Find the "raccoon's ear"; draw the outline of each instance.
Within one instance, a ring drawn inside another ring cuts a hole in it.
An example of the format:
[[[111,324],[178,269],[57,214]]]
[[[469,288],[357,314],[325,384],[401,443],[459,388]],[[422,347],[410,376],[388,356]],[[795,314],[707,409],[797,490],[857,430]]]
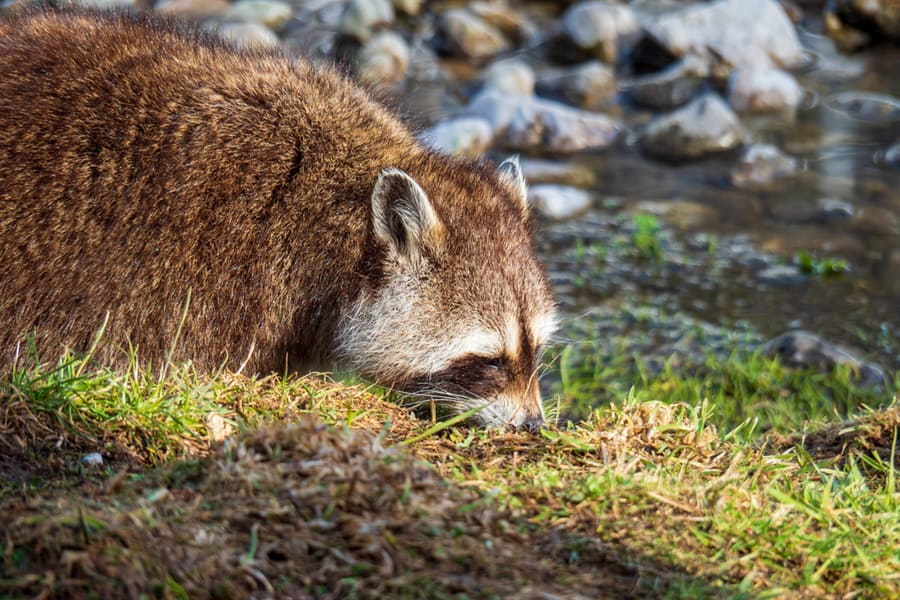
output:
[[[372,215],[374,233],[397,255],[410,259],[421,256],[426,246],[435,251],[443,236],[444,227],[425,192],[415,180],[402,170],[394,168],[389,168],[381,172],[372,192]]]
[[[527,215],[529,211],[527,196],[527,185],[519,163],[519,157],[516,154],[500,164],[498,168],[498,174],[500,178],[512,187],[516,199],[519,203],[523,215]]]

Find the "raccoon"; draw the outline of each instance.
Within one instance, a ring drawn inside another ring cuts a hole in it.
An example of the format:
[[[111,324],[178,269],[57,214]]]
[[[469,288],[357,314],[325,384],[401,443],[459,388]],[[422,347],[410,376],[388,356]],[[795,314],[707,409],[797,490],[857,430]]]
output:
[[[244,51],[187,26],[149,17],[68,9],[42,9],[0,20],[0,368],[9,369],[29,343],[43,360],[67,350],[86,352],[104,329],[92,357],[112,367],[122,366],[133,348],[146,368],[169,360],[190,361],[199,369],[238,368],[257,373],[283,371],[286,364],[350,369],[387,387],[435,399],[455,412],[480,407],[474,419],[483,426],[540,426],[543,416],[536,375],[538,354],[556,326],[555,305],[543,267],[535,257],[523,175],[515,159],[498,166],[448,157],[425,148],[395,115],[335,70],[271,51]]]

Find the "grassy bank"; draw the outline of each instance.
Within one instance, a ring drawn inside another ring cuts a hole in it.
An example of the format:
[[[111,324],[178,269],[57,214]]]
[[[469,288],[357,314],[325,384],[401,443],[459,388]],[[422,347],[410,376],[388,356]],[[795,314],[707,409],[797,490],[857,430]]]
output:
[[[0,541],[0,597],[55,596],[246,597],[251,594],[299,597],[538,597],[539,593],[601,597],[887,597],[900,595],[900,500],[896,479],[896,436],[900,408],[852,409],[861,416],[845,422],[818,414],[815,426],[773,420],[768,434],[723,409],[729,400],[745,402],[772,388],[788,404],[798,393],[758,363],[739,368],[738,357],[721,371],[674,380],[675,371],[644,375],[631,392],[615,389],[616,403],[592,412],[582,424],[544,430],[541,434],[476,430],[418,420],[377,393],[315,377],[254,379],[226,373],[203,377],[184,367],[153,375],[136,370],[116,374],[76,360],[11,374],[0,383]],[[814,380],[818,394],[839,394],[848,383],[842,373]],[[605,381],[568,370],[566,393]],[[738,369],[742,386],[712,392]],[[744,414],[763,412],[745,403]]]

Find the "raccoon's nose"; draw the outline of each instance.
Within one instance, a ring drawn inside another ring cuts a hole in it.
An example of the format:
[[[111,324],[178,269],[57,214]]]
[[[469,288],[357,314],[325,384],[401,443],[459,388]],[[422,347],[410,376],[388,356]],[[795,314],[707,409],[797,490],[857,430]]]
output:
[[[538,417],[529,418],[523,423],[521,427],[527,431],[531,433],[536,433],[540,430],[544,420],[542,416],[536,416]]]

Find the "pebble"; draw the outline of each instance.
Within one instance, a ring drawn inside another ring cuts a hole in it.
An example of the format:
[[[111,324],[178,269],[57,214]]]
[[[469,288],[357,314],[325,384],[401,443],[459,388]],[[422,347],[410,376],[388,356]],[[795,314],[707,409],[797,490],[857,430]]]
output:
[[[210,413],[206,420],[207,436],[213,441],[220,442],[231,436],[235,431],[235,427],[229,423],[220,415],[216,413]]]
[[[632,9],[628,6],[599,1],[589,1],[576,4],[568,8],[562,17],[561,24],[565,36],[578,47],[611,64],[616,63],[620,49],[620,38],[636,34],[640,27],[637,17]]]
[[[484,88],[515,95],[530,95],[534,92],[536,77],[533,69],[524,61],[517,59],[504,59],[491,64],[483,71],[482,76],[484,83]]]
[[[757,274],[757,279],[762,283],[781,285],[793,284],[805,281],[808,279],[806,275],[802,274],[795,265],[774,265],[764,269]]]
[[[628,83],[627,88],[629,95],[635,102],[648,107],[663,110],[668,110],[683,105],[695,96],[705,86],[710,74],[710,70],[706,60],[694,55],[688,55],[662,70],[634,79]]]
[[[538,213],[547,218],[555,220],[563,220],[568,219],[586,210],[591,205],[592,197],[590,193],[578,188],[555,184],[537,184],[529,187],[528,198],[530,203]]]
[[[586,165],[577,164],[570,161],[557,161],[535,158],[521,157],[520,166],[527,181],[531,184],[552,183],[583,188],[589,187],[595,183],[595,173]]]
[[[404,39],[398,34],[391,31],[383,31],[376,34],[361,47],[357,57],[358,75],[361,81],[368,84],[384,83],[389,84],[396,84],[405,78],[410,64],[410,50]]]
[[[563,69],[556,69],[542,73],[538,78],[537,85],[537,91],[542,95],[562,100],[568,103],[582,108],[595,109],[608,105],[617,95],[617,85],[614,71],[608,66],[599,61],[593,60],[574,67]]]
[[[102,454],[97,452],[94,452],[83,455],[81,458],[81,463],[87,466],[92,467],[99,467],[104,464],[104,460]]]
[[[630,211],[634,214],[651,214],[659,217],[680,230],[690,230],[707,227],[718,222],[720,213],[714,208],[701,203],[685,200],[665,200],[661,201],[645,200],[634,205]]]
[[[266,26],[274,30],[280,29],[293,15],[293,9],[289,4],[276,0],[239,0],[231,5],[225,14],[226,19],[249,23],[258,23]]]
[[[393,0],[393,5],[396,11],[409,16],[415,16],[420,12],[423,4],[423,0]]]
[[[797,171],[797,162],[795,158],[788,156],[775,146],[770,144],[752,144],[745,149],[737,163],[730,173],[730,182],[737,187],[749,187],[762,185],[792,174]]]
[[[802,103],[805,94],[803,89],[794,77],[781,69],[764,67],[741,68],[733,70],[728,83],[728,101],[737,112],[752,113],[775,112],[792,112]]]
[[[649,20],[643,24],[645,34],[677,58],[691,54],[713,58],[719,57],[732,67],[761,66],[792,68],[806,64],[807,59],[793,25],[778,0],[718,0],[713,2],[692,4]]]
[[[216,29],[220,37],[233,43],[240,47],[247,48],[272,49],[279,47],[279,38],[272,30],[261,24],[255,23],[226,23],[219,25]]]
[[[440,15],[438,22],[438,35],[443,44],[444,49],[452,55],[476,59],[488,58],[508,49],[510,45],[507,39],[499,30],[468,10],[459,8],[448,10]]]
[[[825,197],[819,199],[817,203],[823,217],[827,221],[841,221],[853,217],[855,210],[852,204],[846,201],[837,198]]]
[[[509,125],[501,136],[502,142],[507,148],[531,152],[561,154],[606,148],[614,143],[622,129],[621,124],[606,115],[572,108],[554,101],[537,98],[533,98],[528,101],[519,102],[514,111]]]
[[[164,15],[191,18],[198,18],[224,15],[230,6],[227,0],[162,0],[156,4],[154,8],[156,12]]]
[[[834,0],[828,3],[827,10],[838,19],[845,23],[865,23],[873,25],[880,35],[900,41],[900,4],[895,0]]]
[[[491,144],[494,138],[494,131],[490,123],[486,119],[475,117],[459,117],[435,125],[422,136],[425,143],[437,150],[450,154],[456,154],[468,156],[477,156],[483,153]]]
[[[794,367],[815,369],[821,372],[829,372],[839,365],[851,367],[855,372],[858,385],[874,387],[883,387],[887,381],[882,369],[877,365],[865,362],[850,352],[810,332],[802,330],[793,330],[776,337],[761,345],[762,351],[771,356],[779,356],[787,364]]]
[[[509,38],[518,42],[524,42],[535,33],[535,28],[529,21],[525,19],[522,13],[506,5],[494,2],[476,1],[468,4],[469,10],[488,24],[496,28]]]
[[[648,155],[667,160],[675,160],[696,159],[710,154],[742,146],[749,135],[734,113],[722,99],[715,94],[707,93],[674,112],[658,117],[649,123],[639,135],[639,144]]]
[[[377,26],[393,23],[395,18],[393,4],[388,0],[350,0],[345,6],[339,21],[338,28],[341,33],[358,40],[364,42],[371,38]]]

